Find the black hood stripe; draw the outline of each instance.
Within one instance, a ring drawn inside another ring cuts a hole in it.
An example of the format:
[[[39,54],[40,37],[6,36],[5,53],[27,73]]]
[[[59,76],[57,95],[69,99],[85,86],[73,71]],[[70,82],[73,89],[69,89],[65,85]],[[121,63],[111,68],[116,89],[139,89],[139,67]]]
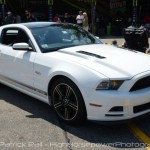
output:
[[[85,54],[86,55],[91,56],[101,59],[107,58],[103,56],[102,56],[92,53],[84,51],[77,51],[77,53]]]

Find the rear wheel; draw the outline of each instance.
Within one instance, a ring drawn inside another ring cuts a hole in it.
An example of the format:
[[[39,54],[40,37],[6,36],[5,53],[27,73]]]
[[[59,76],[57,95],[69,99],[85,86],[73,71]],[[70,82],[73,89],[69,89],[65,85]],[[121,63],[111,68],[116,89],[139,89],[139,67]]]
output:
[[[53,107],[57,114],[60,119],[68,123],[72,123],[74,124],[85,120],[86,118],[86,111],[84,102],[81,94],[79,90],[75,84],[70,80],[66,78],[60,78],[62,79],[58,79],[53,85],[51,91],[51,96]]]

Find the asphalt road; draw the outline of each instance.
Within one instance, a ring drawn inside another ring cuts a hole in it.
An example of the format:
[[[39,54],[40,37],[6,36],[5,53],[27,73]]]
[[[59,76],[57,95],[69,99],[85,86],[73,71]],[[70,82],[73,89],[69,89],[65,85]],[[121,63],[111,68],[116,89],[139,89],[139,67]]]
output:
[[[140,150],[141,149],[146,149],[144,143],[139,140],[129,129],[130,124],[112,125],[107,125],[99,124],[91,122],[86,122],[85,124],[76,126],[70,126],[63,123],[59,121],[57,117],[51,108],[46,104],[30,97],[1,84],[0,89],[0,146],[0,150],[16,150],[20,149],[35,150],[59,150],[57,149],[69,150],[84,149],[88,150],[107,149],[111,150],[120,149],[131,149],[131,148]],[[148,116],[135,122],[147,135],[150,135],[150,116]]]

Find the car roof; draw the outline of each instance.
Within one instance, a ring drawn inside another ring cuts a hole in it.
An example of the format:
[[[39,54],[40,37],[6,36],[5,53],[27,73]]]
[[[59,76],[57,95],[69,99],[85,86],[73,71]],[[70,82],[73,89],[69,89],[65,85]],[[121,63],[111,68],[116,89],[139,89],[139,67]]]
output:
[[[30,29],[33,28],[41,27],[45,27],[53,24],[58,24],[60,23],[50,22],[30,22],[26,23],[20,23]]]
[[[9,28],[7,27],[11,28],[12,26],[12,28],[17,27],[25,27],[29,29],[29,30],[35,28],[43,27],[47,27],[55,24],[58,25],[65,24],[63,23],[54,22],[50,22],[46,21],[48,22],[30,22],[24,23],[10,24],[4,25],[0,27],[1,29],[5,28]],[[72,23],[66,23],[70,25]]]

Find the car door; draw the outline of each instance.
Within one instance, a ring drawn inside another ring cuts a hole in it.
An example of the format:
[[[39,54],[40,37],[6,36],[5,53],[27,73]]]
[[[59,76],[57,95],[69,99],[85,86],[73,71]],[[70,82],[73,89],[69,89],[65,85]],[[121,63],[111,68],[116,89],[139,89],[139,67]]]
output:
[[[0,79],[4,81],[5,82],[18,86],[19,86],[22,88],[32,88],[33,86],[33,73],[34,61],[36,54],[36,52],[34,51],[30,51],[14,50],[12,47],[13,43],[19,43],[23,42],[25,43],[29,41],[30,41],[30,39],[27,34],[26,32],[19,28],[5,28],[7,29],[3,29],[1,38],[0,51]],[[21,31],[23,33],[22,37],[18,35]]]

